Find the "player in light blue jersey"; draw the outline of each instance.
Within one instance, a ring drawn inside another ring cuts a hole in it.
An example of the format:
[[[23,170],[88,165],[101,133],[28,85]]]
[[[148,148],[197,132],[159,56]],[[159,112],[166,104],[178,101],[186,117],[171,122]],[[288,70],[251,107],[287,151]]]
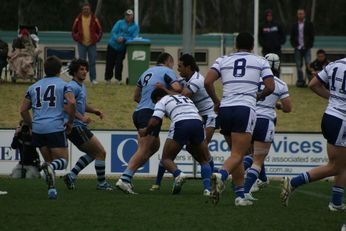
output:
[[[291,101],[289,96],[287,84],[278,78],[280,65],[280,60],[278,55],[269,52],[265,57],[268,61],[274,75],[275,87],[274,92],[263,100],[257,102],[256,107],[256,123],[253,134],[253,162],[251,166],[247,171],[244,187],[245,198],[252,200],[257,200],[251,195],[250,190],[256,181],[262,171],[264,171],[264,161],[269,152],[272,143],[274,139],[276,122],[276,113],[275,108],[276,108],[288,114],[291,110]],[[263,82],[260,82],[259,87],[259,91],[263,91]]]
[[[281,194],[280,194],[283,205],[288,207],[288,201],[294,189],[304,184],[306,184],[328,177],[334,176],[335,181],[332,190],[332,196],[328,207],[330,211],[346,211],[346,206],[343,202],[344,192],[344,188],[346,184],[346,83],[346,58],[343,58],[327,65],[317,76],[310,81],[309,86],[316,94],[328,100],[328,105],[323,116],[321,124],[322,133],[327,142],[327,152],[329,160],[327,164],[314,168],[291,179],[288,177],[284,177]],[[329,90],[324,86],[329,83]]]
[[[70,133],[72,129],[75,116],[75,99],[71,89],[67,87],[67,83],[58,77],[62,66],[61,62],[58,58],[54,57],[48,57],[44,64],[44,70],[47,76],[30,86],[22,103],[20,111],[25,125],[32,126],[32,142],[33,146],[38,147],[45,161],[41,167],[45,174],[48,186],[48,195],[49,199],[57,199],[57,192],[55,188],[55,170],[62,170],[67,167],[68,159],[68,152],[66,134]],[[66,101],[66,109],[68,116],[68,121],[64,124],[64,101]],[[30,108],[32,111],[32,118],[29,112]]]
[[[250,148],[253,130],[255,125],[256,117],[255,107],[256,105],[256,99],[263,99],[274,91],[275,86],[272,73],[267,60],[262,57],[251,54],[254,44],[254,39],[252,35],[248,33],[240,33],[236,39],[236,46],[237,52],[230,55],[218,58],[208,72],[205,81],[205,88],[215,104],[215,111],[218,111],[218,116],[220,120],[221,133],[223,134],[227,143],[232,150],[230,157],[225,160],[223,167],[218,173],[214,173],[212,177],[212,203],[218,203],[220,194],[224,187],[224,183],[231,173],[236,196],[235,201],[235,206],[243,206],[252,205],[251,201],[244,199],[244,177],[243,158]],[[223,96],[221,102],[215,92],[214,84],[220,77],[223,85]],[[265,87],[263,91],[257,95],[258,85],[262,78]]]
[[[214,133],[216,126],[216,118],[217,116],[213,109],[214,106],[213,102],[207,93],[204,87],[204,77],[199,72],[199,68],[193,56],[189,54],[184,54],[179,58],[178,69],[182,80],[180,84],[184,86],[181,94],[190,98],[196,106],[198,110],[201,117],[202,117],[206,135],[204,142],[208,145]],[[161,161],[160,161],[157,175],[155,183],[150,190],[152,191],[159,190],[161,183],[165,170]],[[214,169],[214,163],[209,151],[209,149],[206,157],[209,161],[209,163],[212,170]],[[187,145],[186,150],[193,155],[197,152],[192,149],[192,145]],[[176,94],[176,92],[171,92],[164,88],[169,94]],[[205,191],[205,194],[209,194],[209,192]]]
[[[158,58],[156,66],[150,68],[143,73],[138,80],[136,90],[135,88],[134,100],[139,103],[133,115],[133,120],[138,132],[146,127],[154,111],[154,104],[151,100],[151,95],[156,86],[157,83],[161,83],[166,87],[178,92],[181,92],[181,87],[178,82],[175,74],[172,69],[175,64],[171,55],[167,53],[162,53]],[[125,193],[134,194],[132,183],[132,179],[136,171],[140,167],[158,150],[160,145],[159,134],[161,128],[161,124],[158,124],[148,136],[142,137],[138,137],[138,146],[137,150],[131,158],[126,169],[119,180],[117,181],[116,186]]]
[[[95,160],[95,168],[98,182],[96,188],[96,189],[109,191],[113,190],[110,184],[105,181],[105,165],[106,151],[98,139],[86,126],[92,121],[91,118],[86,115],[86,113],[91,113],[97,115],[102,119],[104,115],[101,111],[90,106],[87,102],[87,92],[84,83],[88,70],[88,62],[81,59],[71,61],[69,68],[69,73],[74,79],[68,83],[68,87],[71,88],[76,100],[76,117],[73,124],[72,132],[68,135],[68,139],[81,151],[85,153],[85,155],[81,156],[70,172],[64,176],[64,181],[68,189],[75,189],[75,181],[79,172],[83,170],[90,163]]]
[[[151,98],[154,103],[156,103],[154,112],[146,128],[140,131],[140,136],[146,136],[152,132],[155,128],[157,126],[162,123],[162,119],[166,115],[171,119],[171,123],[168,136],[165,142],[161,161],[163,165],[174,177],[174,181],[172,193],[176,194],[180,193],[183,183],[185,182],[186,176],[180,169],[179,170],[174,162],[176,157],[183,147],[185,145],[190,146],[190,149],[194,149],[194,158],[201,164],[201,172],[204,188],[204,192],[208,192],[206,196],[209,196],[211,188],[210,182],[211,174],[211,168],[208,162],[208,147],[204,139],[204,129],[202,120],[195,105],[188,97],[181,95],[168,95],[167,91],[163,89],[155,89],[152,93]]]

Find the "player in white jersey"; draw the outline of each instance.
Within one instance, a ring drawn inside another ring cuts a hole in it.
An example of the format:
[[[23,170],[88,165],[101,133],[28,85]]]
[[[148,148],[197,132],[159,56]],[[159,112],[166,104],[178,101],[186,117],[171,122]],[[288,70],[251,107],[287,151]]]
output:
[[[198,109],[199,113],[203,120],[206,135],[205,140],[206,144],[208,145],[214,133],[216,126],[216,118],[217,116],[213,109],[214,105],[211,99],[207,93],[204,87],[204,78],[199,72],[199,68],[193,56],[189,54],[183,54],[179,59],[178,68],[181,78],[179,82],[183,87],[181,94],[190,98]],[[159,164],[158,171],[155,184],[151,186],[151,191],[159,190],[161,183],[165,170],[161,161]],[[208,156],[206,157],[209,161],[210,166],[213,172],[214,167],[214,163],[209,151],[207,151]],[[189,144],[186,148],[187,151],[193,155],[195,152]],[[176,94],[176,92],[171,92],[165,88],[161,85],[160,87],[164,89],[169,93]],[[210,194],[207,191],[206,194]]]
[[[250,190],[252,186],[256,181],[260,173],[264,167],[264,163],[265,159],[268,154],[275,135],[276,117],[276,113],[275,108],[287,113],[291,111],[291,101],[289,96],[287,84],[278,78],[280,65],[279,56],[270,52],[265,57],[269,62],[272,71],[274,75],[275,87],[274,92],[263,100],[256,103],[256,123],[253,134],[253,164],[247,171],[244,187],[245,198],[252,200],[255,200],[250,193]],[[260,82],[259,87],[259,91],[262,91],[263,87],[263,82]]]
[[[220,120],[221,133],[224,135],[225,139],[232,151],[230,157],[224,162],[223,169],[219,170],[219,173],[214,173],[212,177],[212,193],[211,197],[214,204],[219,201],[219,196],[223,189],[224,183],[230,174],[232,174],[232,179],[236,196],[235,204],[240,206],[251,205],[253,202],[244,199],[244,177],[243,158],[250,148],[251,144],[252,133],[255,125],[256,117],[255,106],[256,108],[256,99],[263,99],[267,96],[272,93],[275,88],[272,72],[267,60],[262,57],[251,54],[254,44],[254,39],[252,35],[248,33],[240,33],[236,39],[236,52],[228,56],[224,56],[217,59],[206,75],[205,84],[205,88],[215,104],[215,111],[218,111],[218,116]],[[223,85],[223,96],[221,102],[215,92],[214,84],[220,77]],[[257,95],[258,85],[262,78],[263,80],[264,88],[262,92]]]
[[[156,126],[161,123],[164,116],[168,116],[171,120],[168,136],[165,143],[161,160],[164,166],[174,177],[173,194],[179,193],[186,178],[186,175],[178,168],[174,162],[174,160],[185,144],[186,145],[190,145],[199,154],[193,156],[201,164],[201,171],[204,187],[204,191],[210,192],[211,187],[210,183],[211,173],[211,169],[207,157],[208,148],[204,140],[204,130],[203,123],[196,107],[188,97],[181,95],[167,95],[168,93],[163,89],[158,88],[153,91],[151,97],[152,101],[156,103],[153,115],[149,121],[146,129],[140,131],[140,135],[145,136],[151,133]]]
[[[327,142],[327,151],[329,160],[327,164],[325,165],[314,168],[291,179],[287,177],[284,178],[281,194],[281,199],[284,206],[287,206],[289,198],[294,189],[302,185],[322,179],[326,177],[334,176],[335,178],[334,186],[332,188],[332,196],[328,207],[330,211],[346,211],[346,207],[343,202],[344,190],[346,183],[346,74],[346,57],[329,64],[314,78],[310,81],[309,86],[316,94],[328,100],[329,102],[322,119],[321,125],[322,133]],[[324,86],[329,82],[329,90]]]

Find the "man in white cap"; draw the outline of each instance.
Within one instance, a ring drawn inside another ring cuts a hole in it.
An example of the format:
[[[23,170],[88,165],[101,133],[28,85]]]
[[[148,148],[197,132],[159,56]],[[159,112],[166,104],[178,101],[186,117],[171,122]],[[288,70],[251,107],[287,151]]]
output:
[[[123,61],[125,57],[126,51],[126,47],[125,45],[126,41],[131,40],[136,37],[137,37],[139,33],[139,29],[138,25],[134,21],[134,15],[133,10],[129,9],[125,11],[125,15],[123,19],[118,20],[113,27],[111,32],[111,36],[107,47],[106,62],[105,77],[106,83],[109,83],[113,76],[113,68],[115,72],[115,82],[118,86],[120,84],[122,79]]]

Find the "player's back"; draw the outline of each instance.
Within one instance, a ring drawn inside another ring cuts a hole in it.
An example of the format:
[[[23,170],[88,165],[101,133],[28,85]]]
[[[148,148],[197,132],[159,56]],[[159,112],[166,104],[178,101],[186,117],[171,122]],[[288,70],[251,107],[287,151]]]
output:
[[[26,96],[30,101],[31,99],[33,116],[32,127],[33,132],[40,134],[44,134],[49,133],[63,131],[64,129],[64,96],[66,89],[67,83],[58,77],[45,77],[29,87]]]
[[[215,70],[220,74],[222,80],[223,86],[223,96],[221,102],[221,107],[230,106],[247,106],[255,109],[256,101],[256,93],[258,89],[258,83],[260,82],[260,78],[272,77],[273,75],[270,69],[270,67],[266,59],[262,57],[246,52],[238,52],[230,55],[218,58],[212,67]]]
[[[154,66],[145,71],[141,76],[137,83],[137,86],[141,88],[141,99],[135,111],[146,108],[149,109],[154,109],[155,106],[151,99],[151,94],[156,87],[156,83],[160,83],[162,84],[167,88],[169,88],[171,84],[177,80],[176,76],[173,70],[167,67],[163,66]]]
[[[318,78],[322,79],[324,83],[329,83],[329,88],[330,92],[329,103],[326,110],[326,113],[333,115],[346,120],[346,63],[346,58],[335,61],[326,66],[324,70],[318,73]]]
[[[76,112],[81,113],[79,114],[83,115],[85,114],[86,106],[86,101],[87,93],[86,88],[84,84],[81,84],[74,80],[71,80],[67,85],[68,88],[72,90],[73,93],[76,100]],[[82,125],[86,125],[86,123],[85,123],[80,120],[76,118],[75,118],[74,122],[74,126]]]
[[[174,123],[182,120],[197,119],[201,120],[201,117],[199,115],[198,110],[190,98],[187,97],[182,95],[167,95],[161,99],[156,105],[155,108],[155,112],[158,110],[164,112],[171,119],[172,123]]]
[[[276,103],[279,100],[285,98],[289,96],[287,84],[283,81],[276,77],[274,77],[275,89],[273,93],[268,96],[262,101],[258,101],[256,105],[256,110],[257,118],[266,118],[274,120],[276,117],[276,113],[275,109]],[[263,90],[264,86],[263,82],[260,82],[259,89],[261,91]]]

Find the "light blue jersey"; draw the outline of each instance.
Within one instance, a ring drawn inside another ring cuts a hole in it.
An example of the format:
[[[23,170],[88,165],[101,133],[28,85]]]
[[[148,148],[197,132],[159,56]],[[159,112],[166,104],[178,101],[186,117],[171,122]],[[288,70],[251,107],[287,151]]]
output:
[[[56,132],[60,132],[65,130],[64,125],[64,94],[72,91],[67,87],[67,83],[58,77],[45,77],[29,87],[25,97],[31,101],[33,118],[32,123],[32,132],[39,134],[44,134]]]
[[[76,112],[77,112],[84,116],[86,108],[86,101],[87,93],[86,88],[84,84],[81,84],[74,80],[71,80],[67,85],[72,91],[76,100]],[[86,126],[87,124],[76,118],[75,119],[73,123],[73,126]]]
[[[150,68],[141,75],[137,83],[137,87],[141,87],[141,99],[136,109],[136,111],[146,108],[146,109],[150,109],[154,110],[155,106],[151,99],[151,95],[153,91],[156,87],[156,83],[160,83],[162,84],[167,88],[169,88],[173,83],[177,81],[177,78],[175,72],[171,69],[167,67],[163,66],[156,66]]]

